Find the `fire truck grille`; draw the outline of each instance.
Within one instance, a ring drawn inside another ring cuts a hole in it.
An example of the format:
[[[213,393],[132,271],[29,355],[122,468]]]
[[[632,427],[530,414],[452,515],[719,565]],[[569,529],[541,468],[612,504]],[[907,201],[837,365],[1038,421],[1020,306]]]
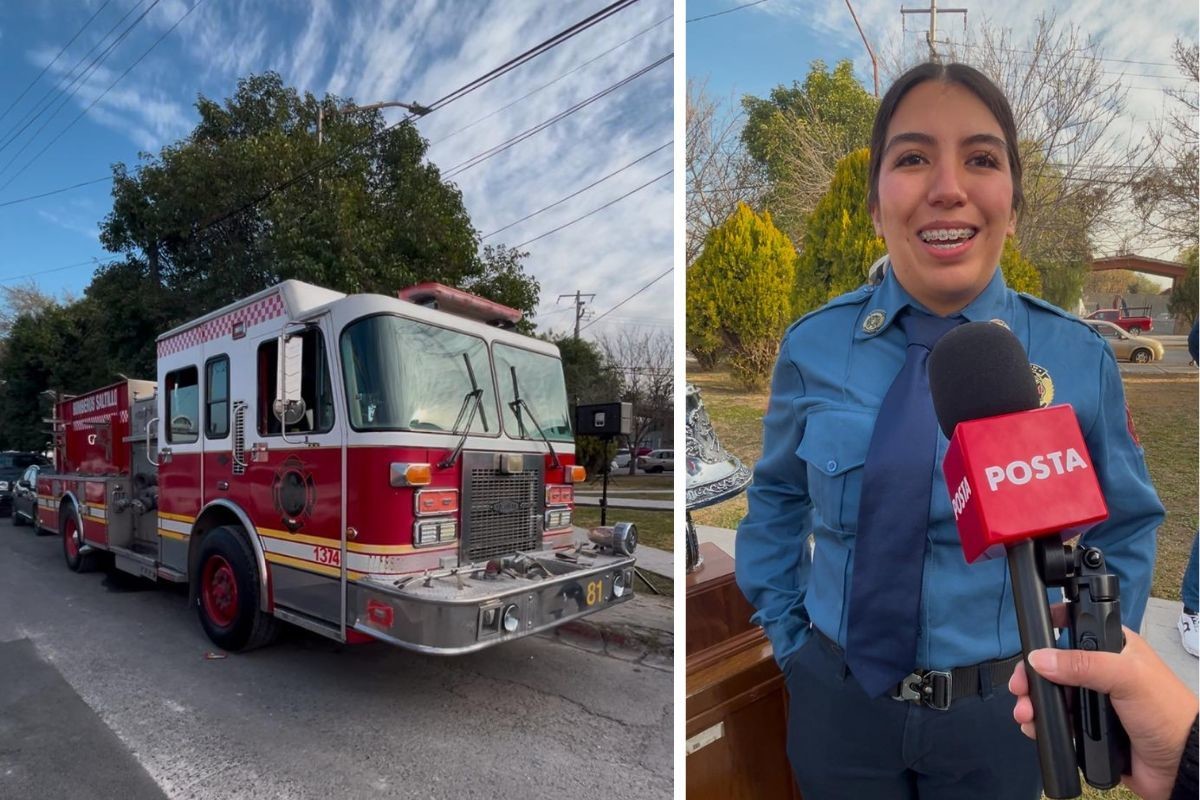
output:
[[[469,503],[465,536],[465,555],[470,562],[477,562],[518,552],[539,549],[541,542],[540,507],[539,496],[542,485],[541,473],[536,470],[528,470],[512,474],[499,474],[494,468],[476,468],[469,471]]]

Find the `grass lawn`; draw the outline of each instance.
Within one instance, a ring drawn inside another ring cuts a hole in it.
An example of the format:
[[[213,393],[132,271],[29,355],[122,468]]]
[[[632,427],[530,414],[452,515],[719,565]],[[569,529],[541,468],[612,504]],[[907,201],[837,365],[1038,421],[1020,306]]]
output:
[[[1198,469],[1197,377],[1193,376],[1125,376],[1124,385],[1137,432],[1145,450],[1149,473],[1168,514],[1159,530],[1157,555],[1151,592],[1154,597],[1180,601],[1180,584],[1197,527]],[[698,386],[722,445],[752,468],[761,453],[761,418],[767,404],[768,392],[748,393],[734,388],[727,372],[697,373],[689,373],[688,380]],[[725,503],[692,513],[695,523],[733,529],[746,512],[745,493]],[[1120,798],[1119,792],[1105,796]]]
[[[616,522],[631,522],[637,526],[639,543],[670,552],[673,552],[673,512],[637,509],[609,508],[607,514],[607,521],[610,525]],[[600,525],[600,508],[593,506],[582,506],[576,505],[573,518],[576,526],[587,528]]]
[[[672,490],[674,478],[671,472],[651,474],[639,474],[631,476],[625,471],[609,474],[608,486],[610,492],[618,489],[623,491],[654,490]],[[600,492],[603,485],[603,475],[588,475],[587,483],[577,486],[581,491]]]

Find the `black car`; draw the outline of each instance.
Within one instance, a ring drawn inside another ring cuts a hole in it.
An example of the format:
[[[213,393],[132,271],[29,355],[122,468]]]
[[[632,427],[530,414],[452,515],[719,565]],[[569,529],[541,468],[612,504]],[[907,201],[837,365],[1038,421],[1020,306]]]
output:
[[[36,464],[28,467],[15,484],[10,487],[12,492],[12,507],[13,525],[18,526],[31,524],[36,526],[37,512],[37,489],[38,473],[44,468],[40,465]]]
[[[6,515],[12,513],[14,490],[17,482],[28,468],[32,466],[46,466],[50,464],[49,460],[40,454],[31,452],[6,451],[0,453],[0,515]]]

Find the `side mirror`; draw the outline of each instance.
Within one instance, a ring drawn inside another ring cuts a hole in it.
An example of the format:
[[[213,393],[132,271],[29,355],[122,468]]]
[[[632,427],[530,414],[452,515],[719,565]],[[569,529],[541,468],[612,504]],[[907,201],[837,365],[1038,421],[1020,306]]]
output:
[[[283,334],[278,339],[277,376],[277,387],[272,409],[275,416],[286,426],[295,424],[304,418],[306,410],[305,402],[301,396],[303,341],[298,334]]]

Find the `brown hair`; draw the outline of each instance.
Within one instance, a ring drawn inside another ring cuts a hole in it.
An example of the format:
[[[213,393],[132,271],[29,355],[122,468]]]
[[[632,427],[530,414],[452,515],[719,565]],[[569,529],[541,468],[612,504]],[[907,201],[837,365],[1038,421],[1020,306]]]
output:
[[[977,97],[988,109],[1000,126],[1004,137],[1013,186],[1012,209],[1018,212],[1024,198],[1021,183],[1022,169],[1018,147],[1016,126],[1010,106],[1003,92],[985,75],[972,67],[959,63],[947,63],[925,62],[908,70],[893,83],[884,96],[875,115],[870,141],[870,152],[868,206],[874,209],[878,203],[878,187],[883,151],[886,145],[887,128],[901,100],[915,86],[930,80],[961,86]]]

